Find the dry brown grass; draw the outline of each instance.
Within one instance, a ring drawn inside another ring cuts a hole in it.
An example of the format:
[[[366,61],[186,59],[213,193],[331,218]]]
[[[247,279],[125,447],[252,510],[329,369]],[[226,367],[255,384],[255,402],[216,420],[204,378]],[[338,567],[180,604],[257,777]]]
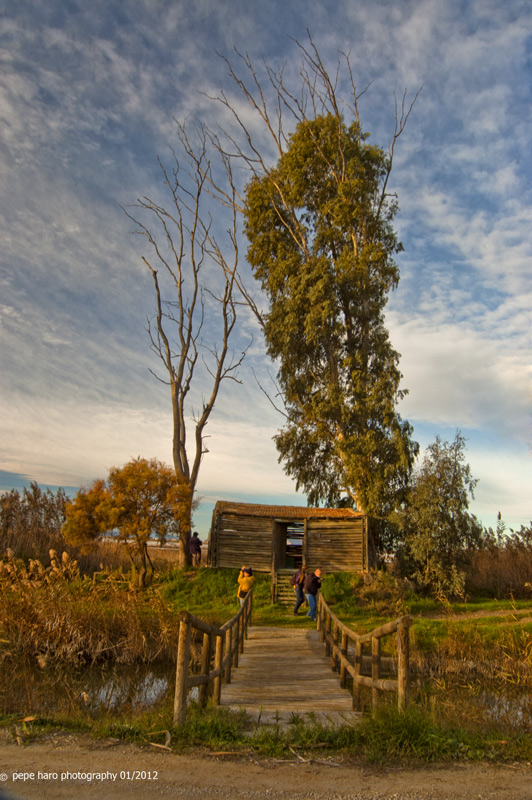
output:
[[[81,577],[78,565],[65,552],[60,559],[52,550],[50,566],[46,567],[38,560],[30,560],[27,565],[8,554],[7,560],[0,563],[0,591],[4,600],[0,608],[0,637],[2,641],[0,658],[27,656],[36,658],[42,666],[52,661],[65,664],[104,663],[130,664],[174,660],[177,649],[178,622],[176,616],[155,593],[138,592],[119,576],[102,573],[91,578]]]
[[[471,566],[467,578],[467,591],[474,594],[487,593],[496,598],[512,596],[516,598],[523,598],[532,597],[532,544],[509,539],[502,546],[492,546],[479,551],[473,555]]]

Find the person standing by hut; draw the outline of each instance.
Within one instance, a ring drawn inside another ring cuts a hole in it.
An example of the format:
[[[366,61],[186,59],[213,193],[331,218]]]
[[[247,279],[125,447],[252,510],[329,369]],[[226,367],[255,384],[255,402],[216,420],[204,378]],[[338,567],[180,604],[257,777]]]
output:
[[[304,585],[305,596],[309,604],[309,612],[305,615],[314,621],[316,621],[317,595],[321,585],[321,569],[317,569],[313,572],[307,574]]]
[[[305,601],[304,589],[306,574],[306,567],[302,566],[294,575],[291,580],[291,583],[294,587],[296,598],[293,614],[298,616],[298,609]]]
[[[255,580],[253,576],[251,567],[242,566],[238,579],[238,589],[237,596],[242,606],[246,596],[253,586]]]
[[[196,530],[190,538],[189,543],[189,551],[191,555],[193,564],[197,566],[201,563],[201,550],[202,542],[199,538],[197,531]]]

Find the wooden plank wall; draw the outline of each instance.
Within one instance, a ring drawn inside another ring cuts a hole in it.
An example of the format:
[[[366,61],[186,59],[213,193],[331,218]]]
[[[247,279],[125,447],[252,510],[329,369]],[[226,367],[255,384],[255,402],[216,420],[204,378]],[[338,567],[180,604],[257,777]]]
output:
[[[241,515],[219,514],[215,529],[212,533],[216,536],[216,542],[211,544],[213,554],[214,566],[232,568],[244,565],[252,567],[254,571],[265,572],[270,572],[272,564],[272,531],[273,519]]]
[[[326,572],[353,572],[367,570],[367,551],[366,532],[363,518],[351,520],[311,519],[307,521],[307,545],[306,549],[307,567],[311,570],[319,568]]]

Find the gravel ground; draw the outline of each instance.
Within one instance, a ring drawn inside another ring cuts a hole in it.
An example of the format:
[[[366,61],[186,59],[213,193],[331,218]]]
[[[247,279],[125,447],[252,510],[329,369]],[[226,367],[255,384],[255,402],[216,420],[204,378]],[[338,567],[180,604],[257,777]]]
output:
[[[91,737],[54,734],[19,747],[4,737],[0,742],[0,797],[22,800],[48,800],[109,798],[119,800],[144,800],[148,797],[186,798],[208,800],[379,800],[532,800],[532,767],[528,765],[442,765],[412,769],[370,768],[328,758],[309,760],[294,756],[292,763],[223,754],[176,755],[161,749],[119,744],[112,740],[95,742]]]

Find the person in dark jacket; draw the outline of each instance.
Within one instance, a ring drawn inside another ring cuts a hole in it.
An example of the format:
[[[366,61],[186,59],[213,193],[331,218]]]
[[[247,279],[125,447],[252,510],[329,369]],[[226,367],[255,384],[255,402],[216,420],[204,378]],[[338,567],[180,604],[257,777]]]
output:
[[[202,542],[203,541],[199,540],[198,534],[195,530],[189,541],[189,551],[192,557],[192,561],[194,565],[199,565],[201,562],[201,550]]]
[[[313,573],[309,573],[305,580],[304,589],[306,598],[309,605],[309,612],[305,615],[313,620],[316,621],[317,595],[321,585],[321,569],[316,569]]]
[[[306,567],[302,566],[295,574],[290,581],[294,587],[296,598],[293,614],[298,616],[298,608],[305,602],[304,589],[306,574]]]

